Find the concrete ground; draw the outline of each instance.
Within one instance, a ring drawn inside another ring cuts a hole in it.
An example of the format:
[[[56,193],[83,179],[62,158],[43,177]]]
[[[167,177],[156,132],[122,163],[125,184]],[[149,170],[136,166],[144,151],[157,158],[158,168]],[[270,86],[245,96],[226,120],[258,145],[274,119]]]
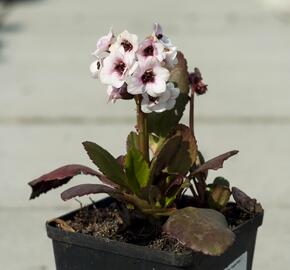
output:
[[[290,145],[289,141],[290,127],[290,6],[288,1],[254,0],[234,1],[230,0],[210,1],[157,1],[149,0],[138,3],[126,0],[116,2],[53,0],[22,0],[6,6],[0,0],[0,169],[1,173],[0,188],[0,269],[11,270],[55,270],[51,243],[46,237],[44,222],[79,206],[75,201],[64,203],[59,198],[60,190],[33,201],[28,201],[30,191],[27,182],[47,171],[63,164],[72,163],[91,164],[81,146],[83,140],[94,140],[117,155],[124,152],[124,139],[134,125],[134,108],[131,102],[119,102],[114,105],[106,103],[105,87],[89,77],[88,67],[92,59],[90,55],[98,38],[112,25],[117,32],[126,29],[136,33],[142,37],[151,32],[152,22],[159,21],[173,41],[186,55],[191,69],[197,66],[201,69],[209,87],[208,94],[196,99],[196,130],[199,147],[208,158],[231,149],[240,149],[239,156],[226,163],[224,169],[209,176],[222,175],[262,202],[266,212],[264,223],[259,231],[253,270],[272,269],[288,270],[290,259],[288,254],[290,243],[289,161]],[[82,182],[95,180],[80,176]]]

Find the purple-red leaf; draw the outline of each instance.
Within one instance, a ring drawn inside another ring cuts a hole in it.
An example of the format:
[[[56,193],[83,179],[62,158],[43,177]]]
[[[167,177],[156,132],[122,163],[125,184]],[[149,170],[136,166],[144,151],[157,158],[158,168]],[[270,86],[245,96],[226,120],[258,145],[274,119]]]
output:
[[[256,199],[250,197],[242,191],[236,187],[232,187],[232,194],[234,199],[239,207],[244,210],[253,214],[257,214],[263,212],[263,209],[260,203],[258,203]]]
[[[93,194],[104,193],[110,194],[117,193],[117,191],[113,188],[104,185],[96,184],[82,184],[73,187],[61,193],[61,198],[65,201],[75,197],[81,197],[85,195]]]
[[[218,170],[218,169],[223,167],[223,165],[224,161],[231,157],[239,152],[238,150],[232,150],[216,157],[208,161],[207,161],[195,169],[191,174],[191,176],[193,176],[199,173],[204,172],[210,170]]]
[[[28,183],[32,187],[32,191],[30,199],[34,199],[43,193],[45,193],[50,190],[61,186],[67,183],[75,176],[81,174],[96,176],[103,182],[112,186],[112,182],[100,173],[88,167],[82,165],[76,164],[69,165],[63,166],[55,170],[43,175],[40,177]]]
[[[150,206],[147,201],[141,199],[131,194],[126,193],[119,190],[104,185],[94,184],[81,184],[68,189],[61,194],[61,198],[65,201],[75,197],[80,197],[85,195],[102,193],[106,193],[110,195],[112,197],[120,201],[125,203],[129,203],[133,205],[140,210],[145,212],[151,210]]]
[[[163,231],[173,238],[175,238],[185,246],[190,248],[195,251],[214,256],[220,255],[226,251],[229,246],[231,246],[235,239],[235,235],[228,227],[227,221],[223,215],[215,210],[191,207],[187,207],[176,211],[171,215],[163,226]]]

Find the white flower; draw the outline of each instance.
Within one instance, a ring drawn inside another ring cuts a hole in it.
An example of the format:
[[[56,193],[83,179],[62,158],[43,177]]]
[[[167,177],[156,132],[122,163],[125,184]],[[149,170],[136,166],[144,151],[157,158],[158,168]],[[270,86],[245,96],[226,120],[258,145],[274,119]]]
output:
[[[177,54],[177,48],[174,46],[169,38],[163,34],[163,30],[161,26],[157,23],[155,23],[154,26],[153,33],[152,35],[164,46],[165,50],[165,61],[168,65],[171,69],[172,68],[178,63]]]
[[[173,47],[173,45],[171,41],[168,37],[163,34],[163,30],[160,24],[156,23],[155,23],[153,27],[153,33],[152,35],[157,38],[162,45],[167,48],[169,47]]]
[[[139,48],[137,52],[137,57],[142,60],[144,61],[145,60],[149,57],[156,57],[160,62],[164,60],[165,56],[164,47],[161,43],[159,43],[152,37],[145,39],[139,46]]]
[[[126,30],[120,34],[118,35],[117,40],[110,48],[110,51],[114,51],[120,49],[118,48],[123,48],[126,53],[135,53],[138,49],[138,39],[137,35],[131,34]]]
[[[165,51],[165,59],[166,65],[167,63],[169,67],[172,68],[178,63],[177,52],[177,51],[176,47],[169,47],[171,48],[166,48]]]
[[[166,82],[169,78],[170,74],[166,68],[161,67],[160,63],[156,59],[152,58],[149,58],[145,61],[139,61],[139,65],[133,75],[127,80],[128,86],[128,92],[134,95],[138,94],[147,93],[151,96],[154,97],[158,96],[166,90]]]
[[[97,57],[101,56],[103,53],[109,51],[109,49],[114,40],[114,35],[111,28],[109,32],[106,36],[101,37],[98,41],[96,47],[98,48],[91,54]]]
[[[134,55],[130,54],[125,54],[124,50],[117,50],[115,51],[110,53],[110,55],[105,58],[103,62],[103,66],[100,71],[99,75],[100,79],[101,82],[105,84],[111,85],[114,87],[119,88],[124,84],[126,80],[128,75],[132,73],[136,67],[135,63]]]
[[[91,63],[90,67],[89,67],[91,74],[91,76],[95,79],[97,79],[99,77],[99,73],[101,69],[103,64],[102,65],[103,60],[101,59],[99,59]]]
[[[144,113],[148,113],[155,112],[160,113],[166,111],[164,110],[169,110],[173,109],[176,103],[176,100],[179,95],[180,91],[178,88],[176,88],[172,82],[168,82],[166,86],[166,91],[159,96],[154,98],[146,94],[146,93],[142,94],[143,97],[141,105],[141,108]]]

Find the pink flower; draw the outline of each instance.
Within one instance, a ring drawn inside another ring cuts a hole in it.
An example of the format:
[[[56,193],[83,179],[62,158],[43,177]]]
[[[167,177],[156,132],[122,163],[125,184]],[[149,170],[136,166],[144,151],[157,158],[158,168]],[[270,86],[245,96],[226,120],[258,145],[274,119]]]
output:
[[[141,105],[141,108],[144,113],[148,113],[155,112],[160,113],[166,111],[164,110],[169,110],[173,109],[176,103],[176,100],[179,95],[180,91],[178,88],[176,88],[172,82],[168,82],[166,86],[166,91],[159,96],[157,97],[152,97],[145,93],[141,95],[143,96],[143,97]]]
[[[117,40],[110,48],[110,51],[119,50],[117,49],[123,48],[126,53],[134,53],[137,51],[138,47],[138,39],[137,35],[131,34],[126,30],[120,34],[118,35]]]
[[[135,68],[135,63],[134,55],[129,54],[125,54],[124,50],[117,50],[115,51],[110,53],[110,55],[104,59],[103,63],[103,67],[101,69],[99,74],[100,80],[102,83],[106,84],[111,85],[114,87],[119,88],[124,84],[126,80],[128,75],[132,73]]]
[[[164,60],[165,56],[164,50],[164,46],[160,43],[156,42],[153,37],[151,37],[149,38],[144,40],[139,46],[139,48],[137,52],[137,57],[142,60],[146,60],[149,57],[156,57],[160,62]]]
[[[133,75],[128,80],[128,92],[134,95],[138,94],[147,93],[151,96],[154,97],[158,96],[166,90],[166,82],[169,78],[170,74],[166,68],[161,67],[160,63],[156,59],[152,58],[149,58],[145,61],[139,61],[139,65]]]
[[[96,46],[97,48],[92,54],[97,57],[101,56],[103,53],[109,51],[109,49],[114,40],[114,35],[111,28],[109,32],[106,36],[101,37],[98,41]]]

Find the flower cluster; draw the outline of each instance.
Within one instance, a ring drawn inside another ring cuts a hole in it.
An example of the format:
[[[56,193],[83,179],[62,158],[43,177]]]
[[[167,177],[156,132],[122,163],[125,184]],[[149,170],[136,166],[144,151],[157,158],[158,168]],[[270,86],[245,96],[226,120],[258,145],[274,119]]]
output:
[[[162,112],[166,110],[170,110],[174,107],[180,91],[173,83],[169,81],[170,71],[177,63],[177,50],[168,37],[164,35],[161,26],[156,23],[152,34],[140,43],[138,43],[138,37],[125,30],[116,37],[111,28],[107,35],[100,38],[97,43],[96,49],[92,54],[97,58],[90,66],[90,70],[93,78],[97,78],[103,83],[109,86],[107,90],[109,96],[109,100],[115,101],[117,99],[130,99],[137,95],[142,95],[142,111],[146,113],[155,112]]]

